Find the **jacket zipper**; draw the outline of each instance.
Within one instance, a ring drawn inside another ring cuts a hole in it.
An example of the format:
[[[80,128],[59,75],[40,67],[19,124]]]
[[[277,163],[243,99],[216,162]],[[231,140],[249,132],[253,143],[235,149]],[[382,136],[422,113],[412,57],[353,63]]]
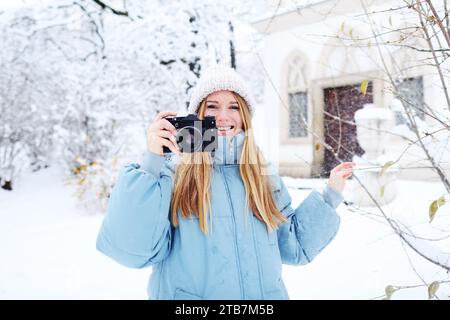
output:
[[[227,194],[227,198],[232,212],[233,226],[234,243],[236,255],[237,258],[236,261],[238,271],[240,288],[241,294],[241,299],[245,299],[244,298],[242,279],[242,274],[240,264],[240,260],[238,247],[237,243],[236,226],[235,216],[234,209],[232,204],[228,186],[223,170],[222,166],[219,166],[223,179]]]

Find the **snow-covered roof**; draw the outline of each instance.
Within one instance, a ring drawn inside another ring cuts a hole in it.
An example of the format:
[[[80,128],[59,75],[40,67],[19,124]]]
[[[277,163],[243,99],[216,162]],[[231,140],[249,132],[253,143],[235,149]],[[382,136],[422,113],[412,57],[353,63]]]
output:
[[[272,8],[270,12],[265,12],[251,21],[252,26],[262,33],[272,33],[282,31],[296,26],[315,23],[322,21],[333,16],[344,15],[349,13],[363,11],[362,5],[359,1],[351,0],[315,0],[301,5],[285,7],[280,7]],[[369,6],[385,3],[387,0],[371,0],[366,4]]]

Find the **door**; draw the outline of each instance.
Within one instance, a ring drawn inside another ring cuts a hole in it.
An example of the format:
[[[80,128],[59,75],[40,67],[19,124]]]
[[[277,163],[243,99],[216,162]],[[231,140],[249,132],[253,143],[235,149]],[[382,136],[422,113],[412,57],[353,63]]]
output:
[[[360,146],[357,141],[356,134],[356,125],[354,125],[354,115],[357,110],[362,108],[367,103],[373,103],[373,83],[369,82],[365,96],[360,91],[360,85],[351,85],[324,89],[324,104],[325,108],[324,121],[324,135],[325,143],[329,145],[332,149],[325,148],[324,160],[322,173],[328,177],[331,170],[342,161],[352,161],[354,155],[360,156],[364,154],[364,150]]]

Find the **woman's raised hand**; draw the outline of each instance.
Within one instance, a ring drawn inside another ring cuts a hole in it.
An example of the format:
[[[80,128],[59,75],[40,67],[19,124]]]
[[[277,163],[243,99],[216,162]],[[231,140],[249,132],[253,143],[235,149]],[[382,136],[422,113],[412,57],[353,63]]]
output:
[[[167,120],[163,117],[174,116],[178,113],[169,111],[165,111],[158,114],[147,130],[147,145],[148,151],[152,152],[156,154],[163,155],[163,146],[165,146],[178,155],[180,153],[179,149],[177,145],[175,136],[176,134],[176,128]]]
[[[328,182],[328,186],[340,193],[342,193],[345,187],[345,183],[346,181],[352,174],[355,163],[351,162],[343,162],[331,170]]]

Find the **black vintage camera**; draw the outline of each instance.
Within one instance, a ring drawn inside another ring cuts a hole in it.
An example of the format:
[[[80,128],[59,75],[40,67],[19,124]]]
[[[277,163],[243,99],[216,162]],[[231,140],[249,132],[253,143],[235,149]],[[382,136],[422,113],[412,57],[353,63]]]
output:
[[[217,149],[218,141],[217,137],[218,135],[216,124],[215,117],[211,116],[204,117],[203,121],[194,114],[190,114],[184,117],[174,117],[164,118],[167,120],[176,128],[177,132],[175,137],[181,152],[191,153],[194,152],[213,152]],[[171,152],[169,148],[163,146],[163,153],[167,153]]]

